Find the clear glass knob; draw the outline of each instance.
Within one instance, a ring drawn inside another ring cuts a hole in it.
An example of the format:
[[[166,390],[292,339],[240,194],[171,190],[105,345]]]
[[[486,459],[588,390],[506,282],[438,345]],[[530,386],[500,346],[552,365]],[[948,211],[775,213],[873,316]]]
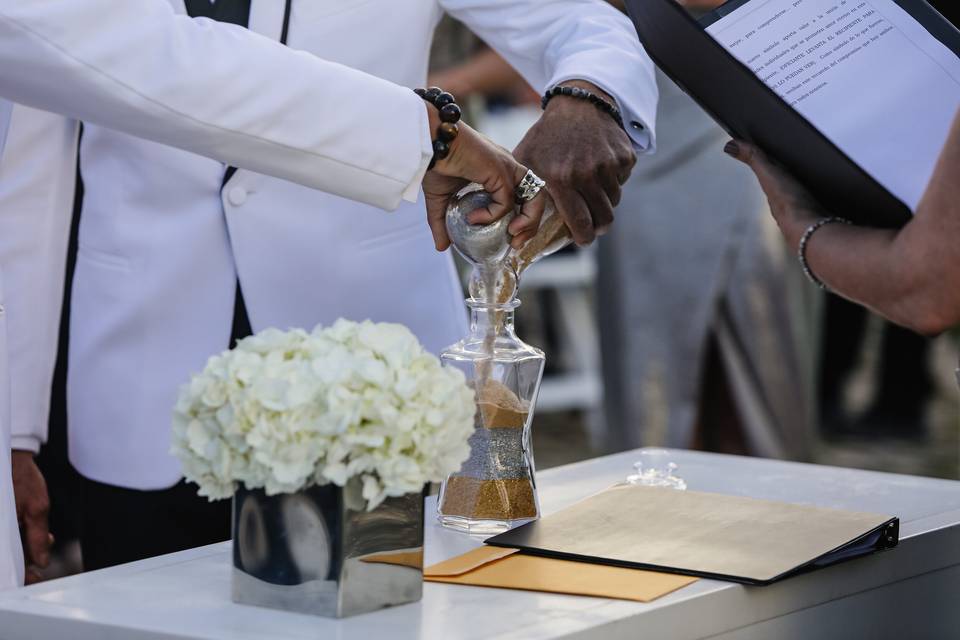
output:
[[[625,479],[630,484],[673,488],[679,490],[683,490],[687,488],[686,482],[675,474],[678,468],[676,464],[670,460],[670,451],[665,449],[645,449],[640,452],[640,459],[633,466],[636,472]]]
[[[494,304],[505,304],[516,297],[518,283],[515,273],[509,265],[500,265],[499,268],[486,268],[474,267],[470,276],[468,287],[471,298],[478,301],[484,301]]]

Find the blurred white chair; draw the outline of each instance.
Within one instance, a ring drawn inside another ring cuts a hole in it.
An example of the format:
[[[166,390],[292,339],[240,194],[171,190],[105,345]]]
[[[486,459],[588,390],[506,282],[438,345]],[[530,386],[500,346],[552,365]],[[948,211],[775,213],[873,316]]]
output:
[[[544,320],[553,323],[556,331],[556,345],[551,363],[560,372],[546,375],[541,384],[537,406],[538,414],[575,409],[583,411],[591,444],[597,450],[603,449],[605,444],[604,422],[602,418],[603,393],[599,336],[592,295],[597,269],[595,250],[587,248],[551,256],[531,266],[521,280],[521,294],[525,300],[532,300],[531,293],[539,290],[551,290],[555,294],[558,307],[557,312]]]
[[[599,336],[592,296],[597,271],[596,252],[591,248],[565,252],[551,256],[531,266],[524,275],[520,286],[524,304],[534,305],[535,292],[545,290],[554,292],[559,307],[556,314],[542,320],[557,332],[555,350],[548,354],[548,367],[561,372],[545,376],[541,384],[536,410],[538,414],[571,410],[583,410],[591,446],[597,451],[605,449],[607,439],[602,412],[603,404],[602,372]],[[498,144],[508,149],[514,149],[540,114],[540,108],[532,104],[489,112],[478,109],[477,128]],[[533,335],[520,337],[537,346]]]

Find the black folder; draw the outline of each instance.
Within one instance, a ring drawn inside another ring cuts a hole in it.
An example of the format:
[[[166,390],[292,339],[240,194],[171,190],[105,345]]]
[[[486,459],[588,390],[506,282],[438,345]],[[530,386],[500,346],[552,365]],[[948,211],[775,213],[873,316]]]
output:
[[[756,144],[802,182],[828,210],[862,224],[880,227],[900,227],[911,219],[911,209],[865,171],[757,77],[703,29],[706,25],[751,0],[732,0],[697,21],[674,0],[626,0],[626,6],[642,43],[658,67],[689,95],[733,137]],[[924,0],[894,0],[933,35],[960,56],[960,33]]]
[[[829,509],[725,495],[623,484],[611,488],[562,511],[485,540],[488,545],[521,549],[523,553],[569,560],[675,573],[762,586],[791,576],[896,547],[899,536],[899,520],[892,516]]]

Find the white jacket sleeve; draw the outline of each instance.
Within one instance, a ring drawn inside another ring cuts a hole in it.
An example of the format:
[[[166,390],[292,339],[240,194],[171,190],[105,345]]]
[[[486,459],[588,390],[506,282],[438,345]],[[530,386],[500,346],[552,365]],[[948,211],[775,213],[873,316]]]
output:
[[[78,122],[55,114],[17,105],[10,112],[6,146],[0,160],[0,264],[3,268],[5,317],[7,332],[7,361],[0,364],[9,367],[10,401],[9,411],[12,448],[37,452],[47,437],[51,382],[56,357],[61,304],[64,290],[64,273],[75,188]]]
[[[433,150],[425,106],[409,89],[287,47],[239,27],[177,15],[165,0],[0,0],[0,97],[116,129],[213,158],[240,167],[301,183],[324,191],[388,209],[396,208],[402,199],[414,201]]]
[[[565,80],[580,79],[594,83],[615,98],[622,113],[627,131],[638,151],[652,151],[655,144],[655,122],[658,94],[653,63],[642,48],[635,30],[628,18],[602,0],[440,0],[443,7],[454,17],[463,22],[504,57],[535,89],[542,92]]]

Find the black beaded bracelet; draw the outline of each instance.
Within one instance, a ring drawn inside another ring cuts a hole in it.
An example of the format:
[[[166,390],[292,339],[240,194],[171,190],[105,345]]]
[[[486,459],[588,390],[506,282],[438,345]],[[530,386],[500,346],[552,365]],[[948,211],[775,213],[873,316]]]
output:
[[[456,103],[453,95],[436,87],[425,89],[420,88],[414,89],[415,93],[438,109],[441,123],[437,131],[437,137],[432,143],[434,155],[429,165],[428,170],[433,168],[438,160],[444,160],[450,153],[450,143],[459,135],[459,128],[456,124],[460,121],[462,114],[461,109]]]
[[[557,85],[547,91],[544,95],[541,101],[541,106],[545,110],[550,101],[556,96],[561,95],[589,101],[602,111],[610,115],[621,128],[625,128],[622,116],[619,109],[613,104],[596,94],[588,90],[578,87]]]

